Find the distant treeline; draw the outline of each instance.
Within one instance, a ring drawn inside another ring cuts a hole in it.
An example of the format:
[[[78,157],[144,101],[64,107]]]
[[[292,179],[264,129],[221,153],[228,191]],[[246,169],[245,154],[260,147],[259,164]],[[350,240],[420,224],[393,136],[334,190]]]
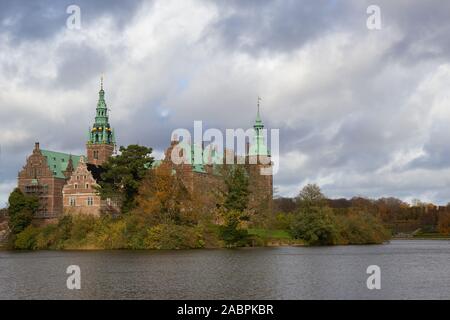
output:
[[[350,199],[327,199],[327,205],[337,214],[362,213],[368,213],[379,217],[385,226],[392,231],[393,234],[418,232],[425,233],[433,233],[450,234],[450,205],[444,206],[437,206],[433,204],[421,202],[417,200],[412,205],[394,197],[376,199],[372,199],[361,197],[354,197]],[[300,205],[296,198],[291,198],[281,197],[274,200],[276,211],[286,213],[294,212],[298,210]]]

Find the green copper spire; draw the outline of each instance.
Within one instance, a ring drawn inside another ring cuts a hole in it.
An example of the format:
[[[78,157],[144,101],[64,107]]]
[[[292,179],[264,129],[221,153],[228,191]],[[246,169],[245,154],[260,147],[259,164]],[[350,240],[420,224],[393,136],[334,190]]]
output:
[[[253,127],[255,131],[255,135],[253,141],[250,146],[249,153],[250,156],[261,155],[266,156],[270,155],[269,151],[267,147],[264,142],[264,135],[263,133],[264,125],[261,119],[260,112],[260,101],[263,100],[259,97],[258,96],[257,109],[257,114],[254,126]]]
[[[264,126],[260,116],[260,103],[261,99],[262,98],[258,97],[257,106],[257,114],[255,123],[254,128],[257,132],[264,128]]]
[[[101,78],[101,87],[99,93],[99,97],[96,109],[95,121],[89,133],[89,139],[88,143],[93,144],[115,144],[114,133],[110,126],[109,122],[108,109],[105,100],[105,92],[103,88],[103,75]]]

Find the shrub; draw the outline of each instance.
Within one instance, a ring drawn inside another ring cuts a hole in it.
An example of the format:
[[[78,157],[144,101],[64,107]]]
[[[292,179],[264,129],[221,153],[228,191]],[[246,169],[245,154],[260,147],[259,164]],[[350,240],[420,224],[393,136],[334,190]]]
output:
[[[171,224],[160,224],[148,229],[147,237],[145,239],[145,246],[149,249],[178,249],[199,248],[204,247],[205,243],[200,232],[199,232],[198,228]]]
[[[242,246],[247,244],[248,231],[240,227],[242,219],[243,213],[235,210],[230,210],[232,211],[227,211],[223,213],[224,220],[224,224],[219,227],[219,238],[224,241],[226,245],[230,247],[235,246]]]
[[[354,213],[336,217],[339,234],[339,244],[371,244],[382,243],[390,238],[389,231],[383,227],[381,221],[371,214],[365,213]]]
[[[300,211],[293,219],[290,230],[293,238],[303,240],[310,245],[331,245],[336,243],[337,237],[337,231],[334,216],[331,209],[324,207],[312,207],[300,209]]]
[[[38,233],[36,237],[36,249],[44,249],[55,248],[59,240],[59,237],[58,228],[56,224],[51,224],[44,227],[40,228],[36,230]]]
[[[106,249],[123,249],[127,247],[127,240],[125,234],[126,226],[126,222],[123,220],[114,221],[104,220],[98,224],[98,229],[95,235],[95,242],[96,246]]]
[[[30,225],[31,226],[26,227],[23,231],[18,234],[17,235],[15,242],[15,247],[16,249],[27,250],[33,250],[37,249],[37,242],[36,238],[39,232],[40,231],[36,228]]]

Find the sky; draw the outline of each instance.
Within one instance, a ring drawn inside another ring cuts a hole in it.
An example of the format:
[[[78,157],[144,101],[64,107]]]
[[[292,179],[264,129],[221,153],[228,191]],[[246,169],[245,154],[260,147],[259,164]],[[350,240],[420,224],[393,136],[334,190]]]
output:
[[[194,120],[202,120],[205,128],[250,128],[255,120],[257,97],[261,96],[261,115],[267,129],[280,129],[280,155],[279,170],[273,179],[277,196],[295,196],[306,183],[317,183],[329,198],[361,196],[375,198],[393,196],[408,201],[416,199],[447,205],[450,198],[450,1],[396,0],[329,0],[302,1],[296,0],[211,0],[99,1],[1,0],[0,5],[0,207],[5,206],[8,195],[17,184],[17,175],[37,141],[46,149],[76,154],[84,153],[88,130],[94,119],[100,79],[103,74],[110,119],[119,145],[138,144],[150,146],[158,158],[169,144],[172,130],[179,128],[192,129]],[[381,29],[367,28],[368,5],[380,7]],[[67,27],[72,12],[66,8],[73,3],[80,8],[80,29]]]

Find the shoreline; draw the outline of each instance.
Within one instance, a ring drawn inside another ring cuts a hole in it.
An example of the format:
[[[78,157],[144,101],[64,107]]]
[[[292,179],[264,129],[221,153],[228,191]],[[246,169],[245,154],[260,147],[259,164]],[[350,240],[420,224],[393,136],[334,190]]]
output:
[[[0,252],[27,252],[50,251],[70,252],[107,251],[149,251],[153,252],[164,251],[175,251],[196,250],[200,250],[235,249],[269,248],[290,247],[294,248],[297,247],[337,247],[360,246],[369,246],[384,245],[388,244],[393,240],[398,240],[402,241],[409,240],[413,240],[422,241],[427,240],[434,241],[439,240],[450,241],[450,237],[440,238],[433,238],[419,237],[415,238],[401,237],[393,237],[393,238],[383,243],[352,244],[342,244],[323,246],[309,246],[305,244],[297,243],[288,244],[284,243],[278,244],[271,244],[263,246],[255,246],[233,247],[218,247],[196,248],[163,249],[125,249],[127,248],[117,249],[93,248],[94,247],[86,248],[76,248],[54,249],[21,250],[19,249],[9,249],[4,246],[0,246]]]
[[[450,236],[448,237],[429,237],[431,238],[425,237],[394,237],[390,240],[450,240]]]

